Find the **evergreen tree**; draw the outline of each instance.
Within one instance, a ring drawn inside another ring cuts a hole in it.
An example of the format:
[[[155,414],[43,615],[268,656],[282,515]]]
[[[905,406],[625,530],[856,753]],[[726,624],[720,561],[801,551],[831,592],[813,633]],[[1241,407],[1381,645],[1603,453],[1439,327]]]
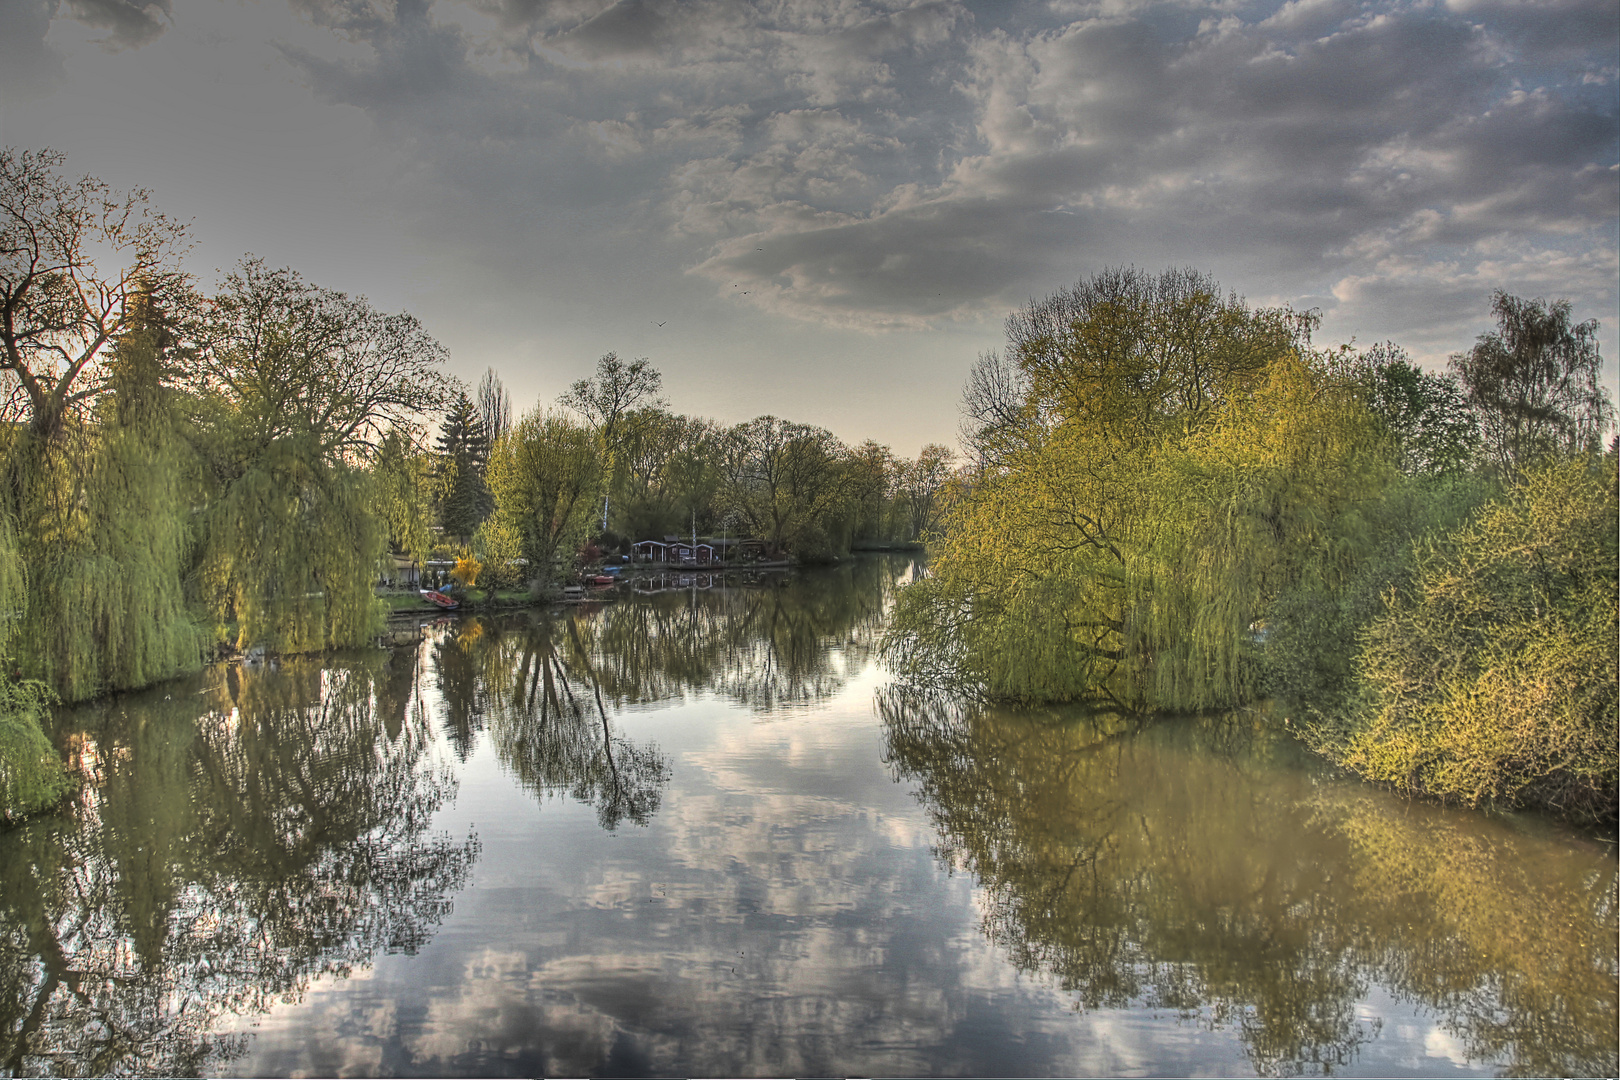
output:
[[[440,520],[446,533],[464,539],[472,535],[492,509],[492,500],[484,478],[489,455],[490,444],[482,416],[466,394],[461,393],[444,420],[437,446],[441,456],[442,478]]]

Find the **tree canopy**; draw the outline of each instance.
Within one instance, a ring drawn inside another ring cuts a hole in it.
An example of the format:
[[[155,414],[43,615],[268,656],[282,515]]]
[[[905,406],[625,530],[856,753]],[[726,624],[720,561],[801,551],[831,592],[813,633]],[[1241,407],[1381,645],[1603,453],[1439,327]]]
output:
[[[1600,383],[1602,365],[1597,343],[1597,320],[1572,323],[1570,301],[1527,300],[1499,291],[1491,299],[1499,329],[1481,336],[1471,352],[1454,354],[1451,361],[1478,416],[1487,453],[1500,473],[1509,477],[1550,454],[1597,453],[1614,417],[1614,407]]]
[[[56,151],[21,151],[0,150],[0,349],[0,368],[16,378],[27,420],[39,435],[56,435],[67,412],[91,400],[104,389],[109,373],[104,363],[107,348],[138,314],[134,298],[143,296],[160,307],[171,308],[187,284],[178,262],[185,246],[185,227],[151,208],[147,191],[118,192],[91,176],[70,180],[59,173],[65,157]]]
[[[1252,679],[1248,633],[1279,588],[1294,576],[1340,572],[1368,466],[1361,444],[1369,421],[1344,373],[1308,351],[1309,320],[1286,310],[1253,309],[1193,271],[1173,270],[1157,275],[1113,269],[1030,305],[1008,319],[1007,359],[982,357],[967,386],[965,436],[977,466],[947,500],[929,577],[902,600],[890,646],[908,669],[944,663],[995,695],[1037,698],[1115,694],[1169,708],[1205,707],[1243,697]]]

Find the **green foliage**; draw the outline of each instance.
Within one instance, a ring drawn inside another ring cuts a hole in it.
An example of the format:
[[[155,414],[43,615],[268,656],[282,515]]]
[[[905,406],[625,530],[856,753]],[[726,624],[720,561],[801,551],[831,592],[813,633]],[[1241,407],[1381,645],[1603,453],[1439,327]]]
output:
[[[1419,540],[1453,529],[1500,489],[1489,480],[1474,473],[1456,472],[1433,476],[1396,477],[1379,495],[1362,506],[1370,542],[1349,572],[1334,581],[1300,580],[1282,589],[1269,607],[1264,627],[1262,692],[1281,699],[1298,714],[1318,718],[1336,716],[1345,710],[1355,685],[1354,664],[1362,632],[1385,609],[1384,596],[1392,589],[1405,589],[1412,577]]]
[[[492,500],[484,478],[491,445],[482,418],[468,396],[464,393],[458,397],[445,418],[437,445],[442,473],[439,519],[446,533],[456,537],[470,537],[492,509]]]
[[[721,483],[716,495],[716,509],[776,550],[789,550],[802,559],[813,560],[834,554],[831,535],[847,508],[855,487],[847,449],[827,430],[763,415],[728,431],[722,452]]]
[[[211,391],[208,451],[215,489],[201,516],[203,531],[198,577],[201,599],[220,624],[237,623],[236,645],[297,653],[366,641],[378,628],[383,610],[372,586],[390,537],[419,550],[423,540],[416,479],[406,446],[422,411],[442,409],[452,402],[452,384],[441,369],[446,354],[412,316],[377,313],[365,300],[314,286],[289,269],[273,269],[250,257],[227,277],[221,291],[191,323],[199,347],[190,358],[190,373]],[[364,467],[373,461],[385,466],[375,474]],[[402,441],[390,443],[387,436],[398,429]]]
[[[1614,415],[1614,405],[1601,383],[1602,363],[1598,348],[1596,319],[1572,325],[1569,301],[1526,300],[1499,291],[1492,296],[1492,310],[1498,321],[1498,330],[1481,336],[1471,352],[1452,355],[1452,363],[1481,422],[1486,454],[1502,476],[1511,477],[1549,455],[1599,452]]]
[[[1362,508],[1387,471],[1348,374],[1330,359],[1302,353],[1305,323],[1287,311],[1253,311],[1192,271],[1158,275],[1112,270],[1014,315],[1008,320],[1010,367],[994,355],[983,360],[968,388],[966,438],[978,468],[946,490],[929,580],[904,592],[889,637],[890,656],[911,677],[959,677],[995,697],[1041,700],[1110,696],[1170,710],[1204,708],[1244,699],[1256,684],[1251,636],[1277,595],[1299,581],[1336,580],[1346,574],[1366,542]]]
[[[1370,349],[1360,357],[1367,405],[1384,427],[1394,446],[1397,466],[1408,475],[1432,476],[1459,471],[1473,462],[1479,443],[1478,424],[1456,377],[1427,373],[1410,362],[1399,347],[1387,343]]]
[[[1315,744],[1362,774],[1412,792],[1424,792],[1474,805],[1486,802],[1547,807],[1575,819],[1613,822],[1616,810],[1617,616],[1617,501],[1613,463],[1600,468],[1590,459],[1567,459],[1540,464],[1462,527],[1420,546],[1412,585],[1389,594],[1388,610],[1370,625],[1357,666],[1362,685],[1357,709],[1342,723],[1320,722],[1311,729]]]
[[[434,483],[431,458],[413,444],[406,432],[395,428],[382,440],[373,469],[373,485],[376,513],[386,524],[390,549],[404,554],[417,564],[425,563],[433,543],[431,523]]]
[[[276,652],[303,652],[363,643],[376,633],[384,612],[371,586],[387,545],[383,524],[374,512],[370,475],[344,463],[327,460],[313,439],[282,438],[261,449],[208,510],[200,570],[204,598],[217,620],[237,623],[237,648],[261,647]]]
[[[45,710],[53,696],[45,685],[36,681],[17,681],[0,674],[0,820],[13,820],[49,806],[62,797],[72,786],[57,752],[41,727]]]
[[[32,680],[19,680],[14,676],[10,659],[26,597],[27,582],[18,554],[17,537],[6,515],[0,512],[0,818],[14,819],[49,806],[71,786],[59,757],[40,725],[53,695],[45,684]]]
[[[70,701],[141,686],[201,666],[203,636],[187,610],[181,581],[191,554],[190,499],[197,475],[188,445],[179,437],[176,394],[166,384],[165,350],[170,334],[150,309],[143,325],[124,333],[115,346],[95,423],[67,419],[49,438],[29,432],[15,442],[10,462],[25,548],[38,554],[32,567],[17,654],[24,670]]]
[[[596,442],[591,433],[561,414],[537,411],[523,418],[492,452],[488,475],[496,506],[493,522],[483,533],[484,561],[493,567],[502,565],[504,550],[514,541],[528,567],[528,578],[545,582],[557,580],[565,571],[565,562],[585,538],[602,475]]]
[[[707,532],[715,525],[711,504],[720,481],[718,456],[722,433],[714,422],[650,407],[632,410],[621,419],[615,457],[611,519],[614,530],[635,540],[684,533],[694,527]]]

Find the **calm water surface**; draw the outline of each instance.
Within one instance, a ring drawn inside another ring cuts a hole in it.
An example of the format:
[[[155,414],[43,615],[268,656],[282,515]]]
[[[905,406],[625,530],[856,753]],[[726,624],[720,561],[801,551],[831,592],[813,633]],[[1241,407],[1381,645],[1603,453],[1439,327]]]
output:
[[[73,812],[0,833],[0,1044],[7,1072],[289,1075],[1318,1074],[1614,1074],[1616,1065],[1616,863],[1614,847],[1530,818],[1489,817],[1404,802],[1333,773],[1248,716],[1150,720],[1082,713],[975,710],[897,693],[874,662],[874,643],[905,560],[869,558],[837,570],[616,594],[613,604],[409,628],[399,648],[256,669],[236,666],[65,716],[62,738],[88,782]]]

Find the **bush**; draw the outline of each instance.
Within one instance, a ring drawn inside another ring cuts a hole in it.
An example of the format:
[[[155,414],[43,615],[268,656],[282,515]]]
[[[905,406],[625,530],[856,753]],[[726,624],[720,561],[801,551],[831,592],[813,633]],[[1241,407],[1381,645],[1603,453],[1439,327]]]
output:
[[[60,798],[72,785],[56,752],[39,724],[51,694],[44,684],[32,681],[14,682],[0,675],[0,818],[13,820],[46,807]]]
[[[1357,687],[1347,722],[1313,725],[1310,735],[1320,748],[1361,774],[1406,790],[1473,805],[1534,806],[1589,823],[1614,822],[1616,810],[1617,666],[1617,497],[1612,458],[1600,469],[1594,459],[1564,459],[1531,470],[1500,499],[1489,503],[1466,525],[1418,549],[1410,586],[1390,593],[1386,610],[1367,630],[1357,664]]]
[[[1277,595],[1265,616],[1262,683],[1265,694],[1282,700],[1293,713],[1319,719],[1343,714],[1357,685],[1355,665],[1359,641],[1374,619],[1384,614],[1386,594],[1411,588],[1420,546],[1426,537],[1444,535],[1457,527],[1501,488],[1486,479],[1469,473],[1397,478],[1366,511],[1373,541],[1346,580],[1330,585],[1317,578],[1297,581]]]

